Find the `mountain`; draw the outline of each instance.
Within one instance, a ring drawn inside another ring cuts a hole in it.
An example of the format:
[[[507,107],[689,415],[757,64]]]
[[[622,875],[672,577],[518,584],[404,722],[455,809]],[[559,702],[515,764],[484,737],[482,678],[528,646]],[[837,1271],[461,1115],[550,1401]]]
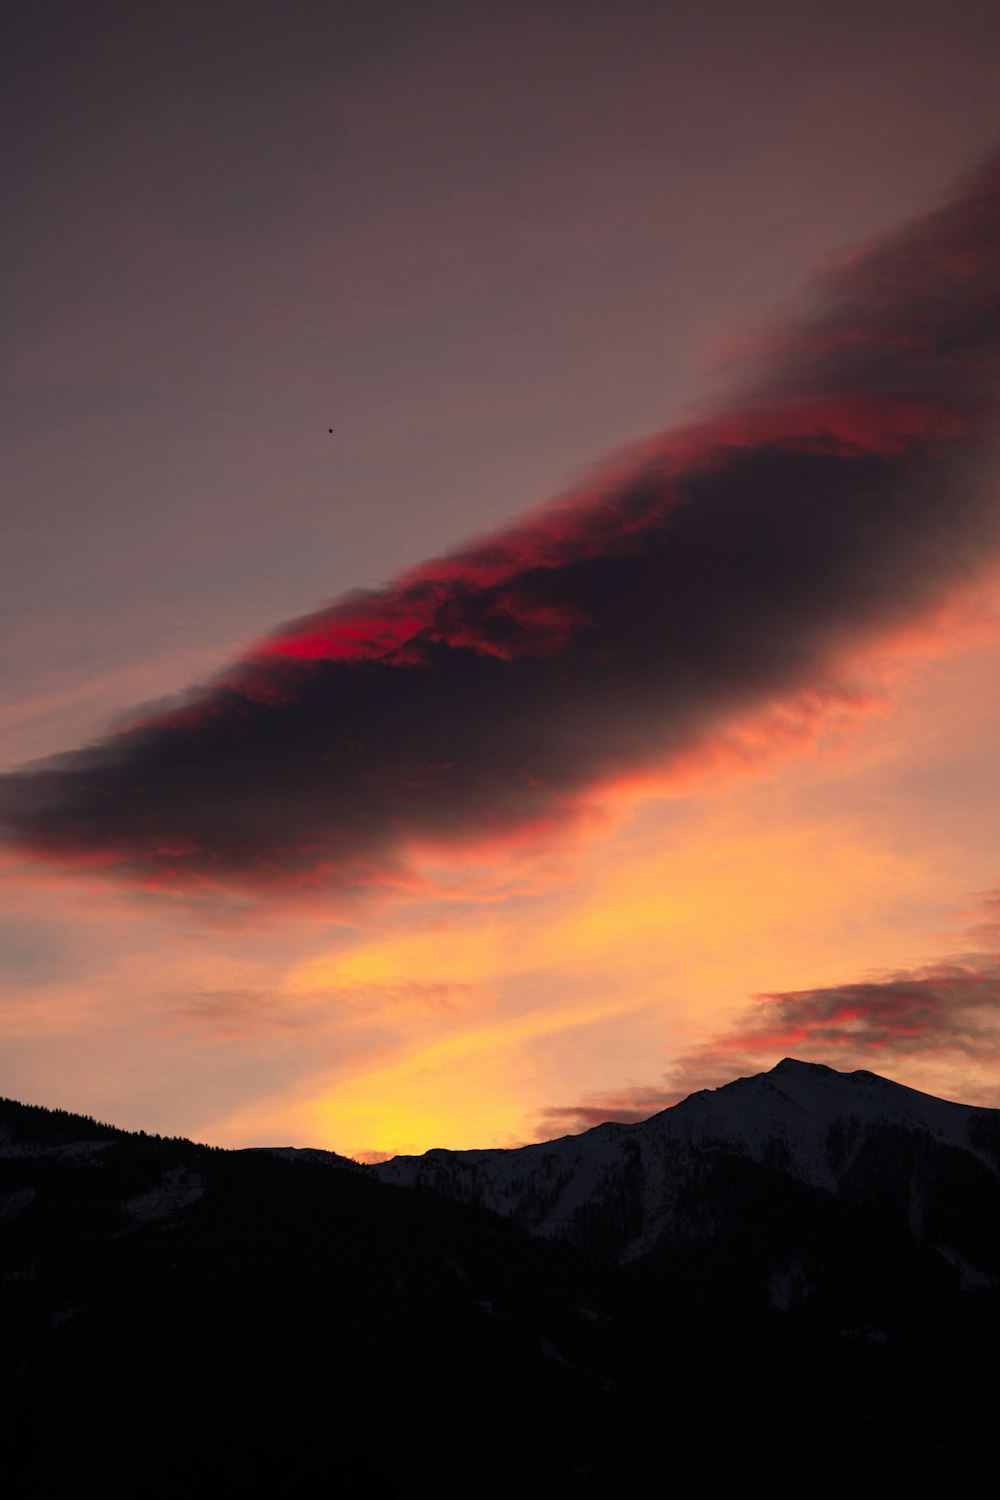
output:
[[[589,1252],[626,1261],[647,1255],[665,1236],[713,1232],[713,1223],[703,1189],[706,1172],[722,1163],[755,1165],[853,1202],[894,1209],[922,1237],[940,1227],[943,1248],[973,1281],[984,1272],[963,1258],[967,1249],[998,1270],[992,1238],[959,1233],[957,1225],[975,1217],[972,1200],[1000,1204],[1000,1112],[940,1100],[866,1071],[842,1073],[824,1065],[786,1058],[770,1071],[698,1093],[638,1124],[605,1124],[575,1136],[512,1150],[430,1151],[419,1157],[395,1157],[370,1169],[383,1181],[491,1208],[536,1235],[567,1239]],[[939,1213],[941,1193],[964,1191],[970,1200],[963,1214]],[[962,1252],[946,1243],[948,1235],[962,1239]]]
[[[570,1494],[588,1499],[668,1486],[716,1495],[750,1483],[805,1482],[815,1491],[993,1494],[995,1389],[989,1373],[1000,1333],[1000,1114],[939,1101],[876,1077],[787,1061],[770,1072],[692,1098],[638,1126],[603,1126],[576,1137],[510,1152],[440,1152],[366,1169],[326,1151],[230,1151],[115,1129],[81,1117],[0,1100],[0,1491],[6,1496],[163,1500],[197,1497],[392,1497],[413,1500]]]
[[[385,1188],[353,1163],[324,1152],[228,1151],[112,1129],[83,1118],[2,1101],[0,1105],[0,1494],[12,1497],[146,1497],[458,1496],[499,1431],[516,1432],[532,1451],[539,1480],[556,1488],[568,1471],[562,1428],[575,1432],[571,1471],[586,1469],[593,1487],[608,1481],[603,1427],[620,1432],[620,1397],[604,1385],[619,1358],[603,1280],[566,1250],[535,1242],[491,1215]],[[508,1495],[523,1480],[521,1451],[501,1443],[477,1487],[486,1496]]]

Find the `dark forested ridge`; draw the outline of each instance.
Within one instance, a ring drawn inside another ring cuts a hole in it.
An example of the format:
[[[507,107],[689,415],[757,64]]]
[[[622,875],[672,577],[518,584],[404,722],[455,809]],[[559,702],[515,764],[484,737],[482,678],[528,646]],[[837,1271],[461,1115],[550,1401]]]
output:
[[[589,1243],[535,1235],[484,1207],[392,1185],[334,1156],[228,1151],[116,1130],[82,1118],[0,1101],[0,1493],[44,1497],[313,1497],[604,1496],[696,1486],[709,1495],[806,1464],[811,1491],[993,1494],[995,1389],[989,1377],[1000,1327],[1000,1185],[991,1160],[997,1144],[991,1112],[976,1112],[973,1149],[883,1121],[837,1143],[850,1184],[835,1191],[801,1179],[776,1152],[760,1161],[731,1139],[696,1145],[674,1185],[677,1208],[637,1256],[617,1260],[622,1230],[637,1221],[626,1183],[595,1199]]]

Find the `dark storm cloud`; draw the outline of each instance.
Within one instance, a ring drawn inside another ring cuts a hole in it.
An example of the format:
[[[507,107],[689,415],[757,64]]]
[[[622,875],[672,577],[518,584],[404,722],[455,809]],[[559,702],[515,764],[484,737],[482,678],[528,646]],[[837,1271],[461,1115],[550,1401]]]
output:
[[[362,885],[399,876],[411,843],[486,840],[565,817],[590,786],[669,762],[737,715],[814,684],[832,671],[839,653],[934,607],[996,553],[1000,528],[990,477],[995,435],[996,357],[1000,341],[1000,165],[994,160],[947,206],[847,262],[822,286],[820,311],[772,340],[754,388],[723,415],[665,435],[623,470],[481,542],[413,570],[382,591],[353,595],[281,629],[174,711],[152,716],[102,742],[8,776],[0,782],[0,821],[10,845],[32,859],[102,868],[147,885]]]

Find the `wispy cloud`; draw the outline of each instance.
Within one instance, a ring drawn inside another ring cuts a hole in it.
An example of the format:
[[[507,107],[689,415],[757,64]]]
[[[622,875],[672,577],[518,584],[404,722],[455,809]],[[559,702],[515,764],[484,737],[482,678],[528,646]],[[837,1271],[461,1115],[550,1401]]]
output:
[[[167,1029],[200,1028],[222,1037],[244,1037],[269,1033],[306,1031],[338,1033],[351,1021],[376,1020],[390,1015],[397,1023],[413,1017],[466,1013],[482,1008],[484,1001],[477,987],[460,983],[418,982],[317,985],[308,990],[264,990],[246,986],[218,989],[197,989],[163,1008],[163,1019]]]

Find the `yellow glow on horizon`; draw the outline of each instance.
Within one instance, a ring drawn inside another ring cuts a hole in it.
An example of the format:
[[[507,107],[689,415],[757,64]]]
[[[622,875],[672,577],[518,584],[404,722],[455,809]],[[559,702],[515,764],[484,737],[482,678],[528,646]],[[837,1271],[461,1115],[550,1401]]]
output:
[[[511,1144],[534,1137],[537,1110],[613,1085],[629,1070],[633,1082],[654,1084],[673,1056],[698,1036],[720,1029],[754,991],[842,982],[883,961],[898,912],[934,895],[935,870],[870,841],[849,820],[772,822],[773,807],[745,796],[726,799],[665,850],[652,805],[642,833],[608,839],[588,878],[554,890],[529,908],[491,908],[487,926],[475,908],[380,938],[368,935],[348,950],[297,966],[286,976],[285,989],[319,1005],[359,986],[386,1001],[377,1013],[388,1020],[392,1038],[331,1081],[304,1080],[284,1099],[225,1123],[227,1137],[276,1134],[275,1118],[299,1141],[345,1152],[416,1153],[437,1145],[465,1147]],[[393,1010],[395,989],[434,994],[450,985],[467,987],[477,1004]],[[566,1036],[566,1046],[553,1050],[544,1039]],[[633,1039],[642,1032],[649,1040],[639,1053]]]
[[[376,1149],[401,1154],[420,1153],[438,1144],[460,1142],[466,1147],[517,1143],[508,1132],[518,1114],[525,1113],[524,1084],[530,1082],[530,1070],[525,1067],[525,1044],[538,1038],[607,1020],[626,1007],[620,1003],[571,1006],[514,1017],[447,1037],[414,1052],[392,1066],[360,1073],[306,1105],[303,1113],[320,1138],[354,1142],[353,1151]]]
[[[274,1134],[279,1118],[284,1135],[348,1155],[368,1152],[421,1153],[439,1144],[464,1147],[519,1144],[527,1135],[516,1136],[512,1123],[530,1113],[530,1069],[525,1066],[525,1048],[531,1041],[610,1021],[629,1008],[621,999],[608,1003],[569,1005],[517,1015],[443,1036],[423,1046],[418,1041],[398,1059],[355,1069],[348,1076],[306,1098],[253,1109],[229,1120],[212,1137],[222,1142],[244,1138],[247,1130]]]

